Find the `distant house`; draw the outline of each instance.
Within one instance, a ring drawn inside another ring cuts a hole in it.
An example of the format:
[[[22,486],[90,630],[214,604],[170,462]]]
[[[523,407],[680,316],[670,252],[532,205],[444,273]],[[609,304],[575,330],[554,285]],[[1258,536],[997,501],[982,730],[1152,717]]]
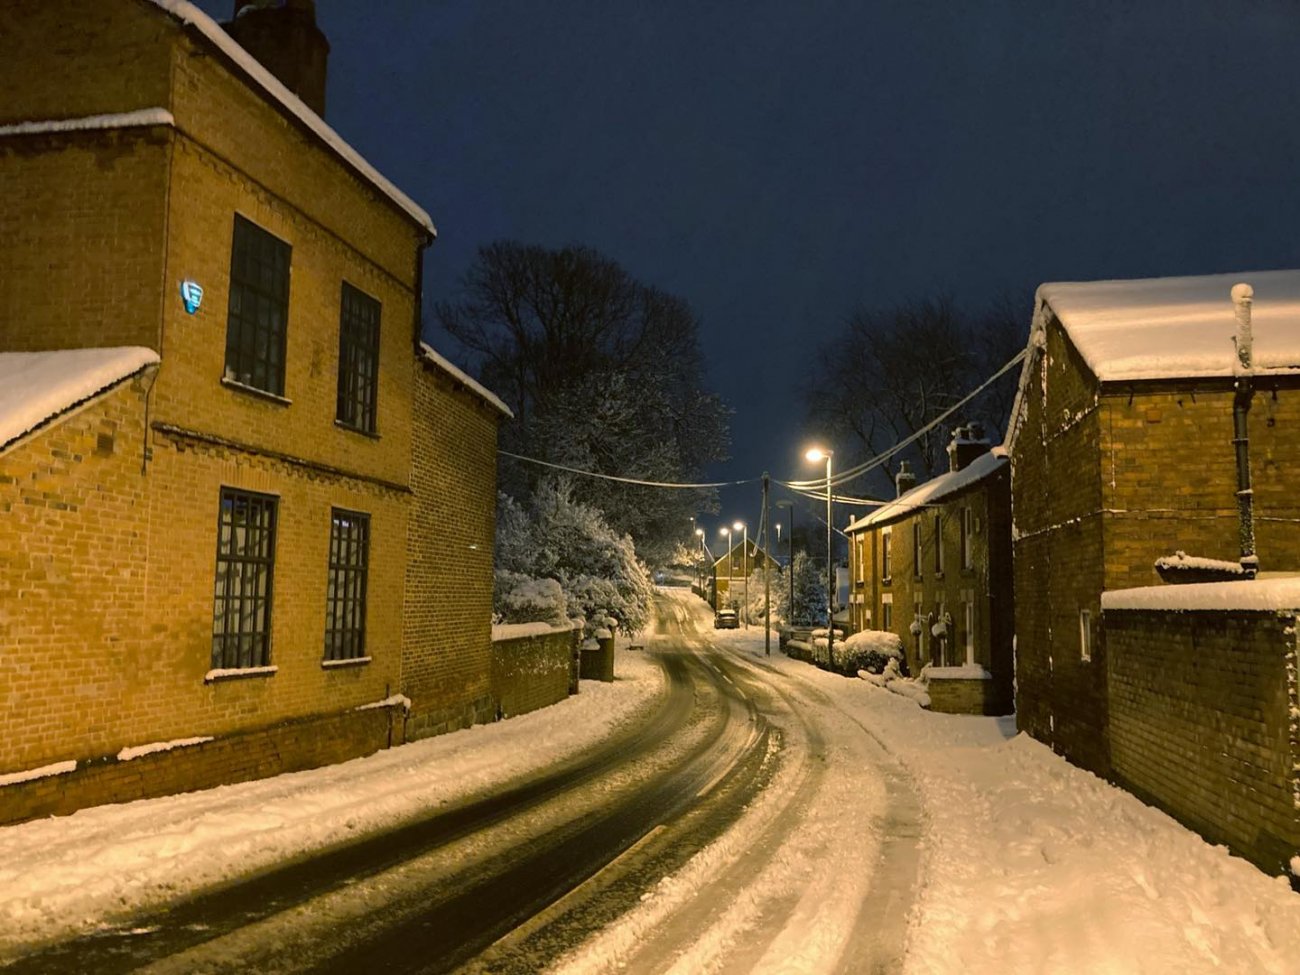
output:
[[[1254,561],[1242,548],[1246,536],[1238,501],[1253,499],[1253,540],[1261,573],[1300,567],[1300,270],[1144,280],[1045,284],[1037,292],[1030,343],[1006,443],[1013,467],[1018,726],[1078,764],[1106,776],[1114,771],[1108,650],[1100,624],[1104,592],[1159,585],[1165,575],[1187,570],[1249,573]],[[1234,375],[1242,370],[1236,350],[1243,339],[1238,317],[1244,309],[1253,335],[1253,394],[1236,414],[1245,436],[1234,433]],[[1254,286],[1253,308],[1235,307],[1230,292],[1239,281]],[[1248,460],[1252,489],[1238,496],[1238,440]]]
[[[494,716],[489,669],[497,425],[509,412],[500,400],[418,341],[422,253],[435,234],[429,217],[322,121],[326,45],[310,2],[250,7],[224,28],[190,5],[151,0],[71,0],[61,4],[21,3],[0,34],[0,177],[0,433],[0,508],[7,528],[0,554],[0,821],[322,764]],[[266,54],[274,75],[240,44]]]
[[[978,424],[957,428],[948,448],[951,470],[918,486],[905,465],[897,480],[898,498],[848,525],[851,580],[849,623],[856,630],[874,629],[896,633],[903,641],[911,675],[928,668],[933,708],[943,710],[1006,714],[1011,708],[1013,607],[1010,532],[1010,468],[1001,450],[991,450]]]
[[[742,541],[734,543],[728,551],[715,560],[710,571],[710,587],[715,609],[730,606],[739,608],[745,595],[744,590],[751,573],[762,569],[765,563],[773,570],[779,569],[779,563],[753,541],[749,541],[748,546]]]

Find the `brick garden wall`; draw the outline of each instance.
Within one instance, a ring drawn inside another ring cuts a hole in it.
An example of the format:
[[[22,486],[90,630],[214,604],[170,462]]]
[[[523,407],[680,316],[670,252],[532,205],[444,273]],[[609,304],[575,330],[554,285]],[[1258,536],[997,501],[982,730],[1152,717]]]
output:
[[[1117,781],[1216,843],[1222,843],[1272,874],[1285,872],[1287,860],[1300,852],[1300,726],[1296,681],[1295,616],[1264,613],[1120,611],[1108,610],[1105,615],[1113,772]]]
[[[554,630],[550,633],[492,640],[491,687],[498,717],[507,718],[530,712],[566,699],[569,695],[571,669],[574,655],[575,631],[569,628]]]
[[[296,720],[253,731],[119,761],[114,754],[83,757],[76,770],[0,787],[0,824],[52,815],[64,815],[86,806],[127,801],[198,790],[336,763],[375,752],[400,738],[401,716],[395,708],[373,708],[358,712]]]

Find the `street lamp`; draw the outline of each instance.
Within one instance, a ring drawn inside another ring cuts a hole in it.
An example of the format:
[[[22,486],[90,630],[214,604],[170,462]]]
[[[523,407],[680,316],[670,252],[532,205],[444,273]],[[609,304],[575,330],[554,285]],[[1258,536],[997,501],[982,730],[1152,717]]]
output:
[[[806,452],[806,459],[813,463],[825,460],[826,468],[826,488],[827,566],[827,599],[828,659],[833,659],[832,649],[834,636],[833,612],[835,588],[834,569],[832,554],[833,537],[832,482],[832,463],[833,451],[814,447]]]
[[[782,500],[775,503],[778,509],[784,508],[789,510],[788,555],[787,571],[789,586],[789,600],[787,608],[787,625],[793,626],[794,614],[794,584],[793,561],[793,514],[794,506],[791,500]],[[779,531],[780,525],[778,521],[777,526]]]
[[[723,526],[720,530],[720,535],[726,536],[728,540],[727,565],[728,565],[728,586],[727,595],[729,606],[733,600],[732,583],[732,561],[731,552],[732,548],[731,541],[732,529]]]
[[[747,524],[738,520],[732,526],[734,531],[743,531],[742,556],[742,573],[744,589],[744,599],[742,615],[746,630],[748,626],[748,594],[747,587],[749,574],[747,564],[747,551],[748,547],[747,536]]]

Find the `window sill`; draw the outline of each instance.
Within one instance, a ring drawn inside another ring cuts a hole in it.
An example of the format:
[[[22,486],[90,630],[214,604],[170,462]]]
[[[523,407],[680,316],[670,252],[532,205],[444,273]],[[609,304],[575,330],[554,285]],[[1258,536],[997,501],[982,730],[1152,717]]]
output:
[[[337,419],[335,419],[334,424],[337,428],[347,432],[352,433],[377,441],[381,439],[381,435],[374,431],[369,431]]]
[[[213,683],[257,677],[270,677],[278,672],[278,665],[243,668],[214,668],[205,674],[204,683]]]
[[[220,381],[223,386],[237,392],[253,396],[274,403],[285,406],[292,405],[292,400],[277,394],[241,383],[223,376]]]
[[[333,670],[364,666],[368,664],[372,661],[372,657],[368,655],[361,657],[333,660],[321,660],[321,668],[324,670]]]
[[[885,586],[890,586],[892,583],[892,576],[886,576],[881,579],[881,584]]]

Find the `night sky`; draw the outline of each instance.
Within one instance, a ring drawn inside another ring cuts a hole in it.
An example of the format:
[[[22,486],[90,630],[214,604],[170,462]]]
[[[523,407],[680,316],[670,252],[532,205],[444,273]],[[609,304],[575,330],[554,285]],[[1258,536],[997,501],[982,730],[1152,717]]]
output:
[[[700,315],[712,386],[734,407],[732,461],[709,473],[716,477],[810,477],[800,389],[814,382],[815,352],[856,304],[881,305],[944,291],[972,309],[1005,292],[1029,294],[1040,281],[1184,274],[1300,266],[1300,7],[1293,2],[1086,2],[1082,0],[910,2],[491,2],[487,0],[318,0],[318,21],[332,44],[326,121],[431,214],[441,233],[426,262],[426,308],[450,295],[481,243],[505,237],[550,245],[584,242],[618,260],[636,277],[686,298]],[[756,517],[757,490],[726,493],[722,517]],[[459,362],[464,356],[446,335],[431,334],[433,343]],[[199,4],[219,20],[230,16],[231,0]]]

